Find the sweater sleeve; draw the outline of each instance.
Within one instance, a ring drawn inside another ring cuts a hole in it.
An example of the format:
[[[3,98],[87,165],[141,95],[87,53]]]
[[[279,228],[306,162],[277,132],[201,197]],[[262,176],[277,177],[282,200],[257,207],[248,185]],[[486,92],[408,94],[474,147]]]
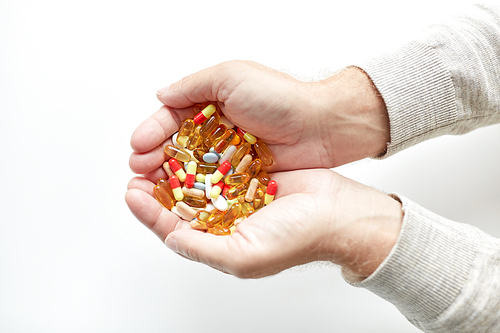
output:
[[[395,305],[404,316],[414,325],[425,332],[500,332],[500,240],[492,237],[472,226],[448,220],[424,209],[406,198],[398,196],[403,205],[404,217],[401,231],[397,243],[385,260],[371,276],[360,282],[350,282],[356,286],[366,288]]]
[[[386,157],[425,140],[445,134],[462,134],[479,127],[500,122],[500,8],[493,4],[486,4],[472,6],[469,12],[461,16],[457,16],[445,23],[433,25],[418,38],[389,53],[358,66],[368,74],[379,91],[386,104],[389,115],[391,140],[387,148]]]

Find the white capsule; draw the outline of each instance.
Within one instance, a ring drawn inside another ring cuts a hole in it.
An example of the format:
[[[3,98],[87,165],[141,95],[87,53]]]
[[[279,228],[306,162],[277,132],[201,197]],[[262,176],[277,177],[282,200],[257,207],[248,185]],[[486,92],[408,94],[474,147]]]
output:
[[[237,150],[237,147],[233,145],[230,145],[225,151],[221,158],[219,159],[219,163],[220,165],[226,161],[230,161],[230,160],[234,154]]]
[[[178,208],[174,206],[173,208],[172,206],[171,212],[175,214],[182,219],[183,219],[187,221],[191,221],[193,219],[191,218],[190,217],[185,215],[181,212],[180,212]]]
[[[212,184],[211,180],[212,174],[206,174],[205,179],[205,189],[206,197],[207,199],[211,199],[210,194],[212,188]]]
[[[215,199],[210,200],[215,207],[216,208],[221,211],[226,211],[228,208],[228,204],[225,198],[221,195],[220,195]]]

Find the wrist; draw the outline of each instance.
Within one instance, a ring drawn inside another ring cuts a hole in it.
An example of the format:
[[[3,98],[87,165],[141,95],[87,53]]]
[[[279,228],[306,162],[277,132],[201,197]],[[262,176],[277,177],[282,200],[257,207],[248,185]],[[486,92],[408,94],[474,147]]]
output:
[[[345,180],[356,184],[350,187],[350,196],[347,192],[343,197],[347,200],[337,203],[341,210],[347,212],[339,216],[346,222],[342,227],[337,229],[331,238],[332,242],[331,261],[341,266],[343,273],[349,280],[360,281],[371,275],[387,257],[396,243],[400,233],[403,217],[402,204],[397,199],[366,186],[347,179]]]
[[[317,82],[318,100],[321,105],[318,119],[320,123],[322,138],[332,157],[332,167],[369,157],[376,157],[384,154],[390,141],[389,120],[388,113],[384,101],[368,75],[358,67],[348,67],[330,78]],[[325,127],[325,121],[329,123]]]

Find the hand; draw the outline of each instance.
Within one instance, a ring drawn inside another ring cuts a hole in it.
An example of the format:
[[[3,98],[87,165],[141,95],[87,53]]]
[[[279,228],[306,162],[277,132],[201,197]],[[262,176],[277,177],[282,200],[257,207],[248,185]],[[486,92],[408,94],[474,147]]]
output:
[[[218,102],[225,115],[234,123],[265,141],[274,155],[276,164],[268,171],[275,171],[314,168],[329,168],[367,157],[373,157],[384,151],[389,140],[389,123],[385,105],[367,75],[358,68],[348,68],[328,79],[318,82],[301,82],[287,75],[252,62],[230,61],[198,72],[158,92],[158,99],[166,105],[137,128],[132,138],[132,146],[135,151],[130,160],[130,165],[133,171],[140,174],[152,173],[151,178],[163,176],[161,169],[165,140],[177,131],[183,119],[194,116],[192,105],[209,101]]]
[[[401,204],[385,194],[341,176],[329,170],[320,169],[273,173],[272,178],[279,182],[279,190],[274,201],[252,215],[238,226],[232,236],[217,236],[192,229],[187,221],[182,220],[159,204],[152,196],[153,183],[146,179],[139,177],[130,180],[126,201],[134,215],[172,249],[184,257],[200,262],[227,273],[246,278],[255,278],[271,275],[293,266],[319,260],[328,261],[341,265],[346,275],[353,279],[362,279],[370,275],[379,265],[391,250],[398,236],[402,220]]]

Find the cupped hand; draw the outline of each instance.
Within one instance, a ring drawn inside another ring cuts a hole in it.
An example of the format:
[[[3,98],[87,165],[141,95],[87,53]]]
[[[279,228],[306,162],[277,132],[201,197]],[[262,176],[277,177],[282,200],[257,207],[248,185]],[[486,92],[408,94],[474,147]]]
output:
[[[217,102],[228,119],[238,126],[260,138],[270,147],[276,162],[269,171],[279,171],[312,168],[330,168],[367,157],[375,156],[383,152],[389,139],[389,123],[384,104],[367,75],[358,68],[348,68],[325,80],[317,82],[302,82],[291,76],[252,62],[244,61],[230,61],[195,73],[166,88],[159,90],[158,99],[166,105],[139,126],[132,136],[131,144],[134,151],[130,159],[130,167],[138,174],[149,174],[151,179],[162,175],[161,164],[164,159],[163,150],[168,138],[178,130],[183,119],[194,116],[193,106],[198,103]]]
[[[192,229],[187,221],[182,220],[159,204],[152,195],[153,182],[139,176],[131,180],[126,197],[126,201],[134,215],[172,249],[183,257],[206,264],[221,271],[241,277],[254,278],[272,275],[290,267],[318,260],[329,261],[341,265],[347,274],[354,278],[362,279],[372,273],[385,258],[395,243],[401,226],[402,215],[400,203],[384,194],[325,169],[316,169],[274,173],[271,177],[279,183],[279,190],[274,201],[258,211],[237,226],[233,234],[229,236],[218,236]]]

